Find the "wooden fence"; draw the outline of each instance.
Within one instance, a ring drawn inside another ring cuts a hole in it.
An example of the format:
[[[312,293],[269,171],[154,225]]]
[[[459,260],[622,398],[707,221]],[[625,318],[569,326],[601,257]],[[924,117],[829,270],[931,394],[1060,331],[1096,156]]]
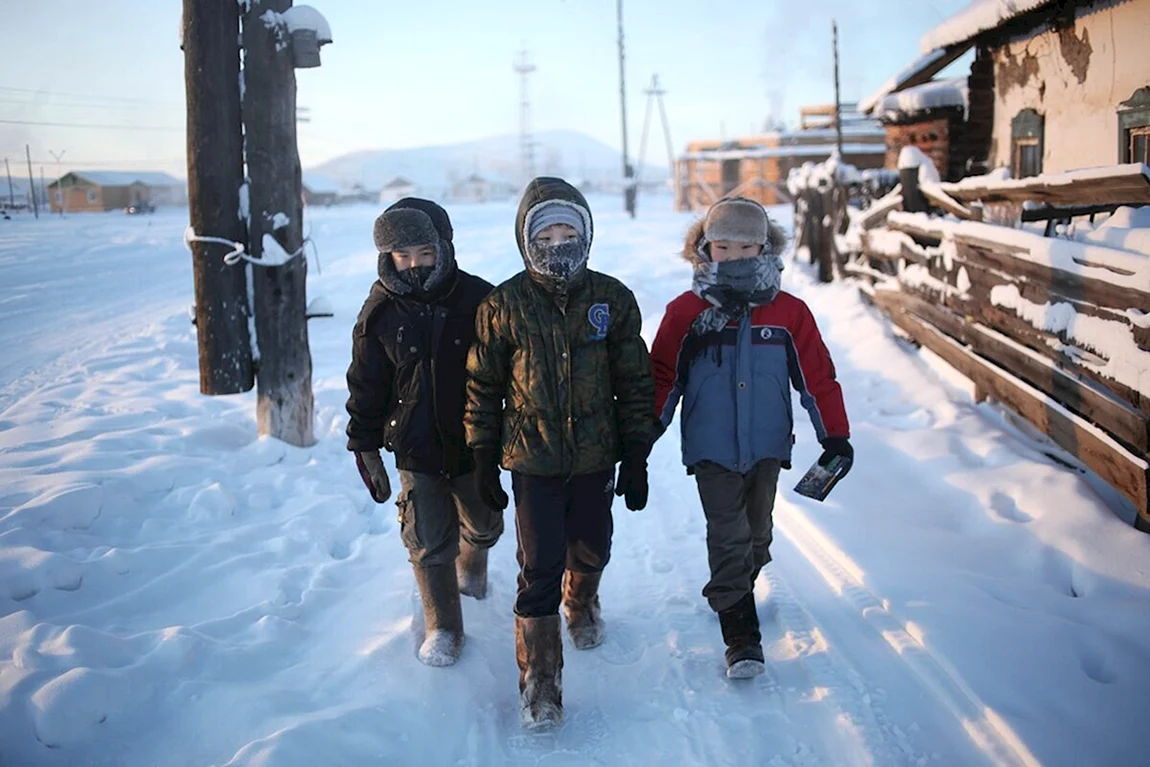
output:
[[[1150,229],[1131,229],[1132,236],[1070,239],[1058,225],[1128,206],[1150,205],[1150,169],[1141,164],[1021,180],[969,179],[953,184],[926,184],[918,190],[913,177],[853,217],[851,234],[836,238],[841,273],[861,279],[863,293],[918,344],[929,349],[974,382],[979,400],[991,398],[1023,417],[1132,501],[1137,510],[1136,528],[1150,531]],[[1045,234],[1018,226],[1022,221],[1046,221]]]

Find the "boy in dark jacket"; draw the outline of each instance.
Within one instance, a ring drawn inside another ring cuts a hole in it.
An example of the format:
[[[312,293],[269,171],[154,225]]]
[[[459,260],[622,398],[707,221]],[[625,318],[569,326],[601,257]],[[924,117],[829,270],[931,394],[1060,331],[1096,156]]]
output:
[[[692,288],[668,304],[651,352],[655,380],[657,413],[663,427],[669,425],[681,398],[681,442],[683,462],[695,477],[707,523],[707,542],[711,579],[702,592],[718,615],[725,644],[728,678],[744,678],[763,673],[763,652],[752,586],[761,568],[770,561],[773,507],[780,468],[789,468],[794,438],[790,386],[798,390],[824,450],[819,462],[825,465],[836,455],[853,456],[847,417],[834,367],[809,308],[802,300],[779,289],[785,236],[756,201],[737,197],[720,200],[690,229],[682,256],[695,268]]]
[[[379,452],[382,447],[394,453],[402,488],[396,502],[403,541],[409,552],[424,609],[425,638],[417,654],[422,662],[438,667],[456,662],[464,642],[460,592],[482,600],[487,594],[487,550],[496,543],[503,530],[502,510],[485,505],[475,493],[472,456],[465,443],[463,431],[466,356],[474,338],[476,309],[493,287],[456,267],[450,220],[443,208],[427,200],[407,198],[393,204],[375,221],[374,238],[378,253],[378,275],[353,330],[353,359],[347,373],[349,393],[348,449],[354,451],[361,475],[376,502],[383,503],[391,496],[390,482]]]
[[[647,348],[640,335],[641,317],[634,295],[618,280],[586,268],[594,227],[584,195],[561,179],[540,177],[528,184],[520,204],[514,234],[527,268],[495,289],[478,310],[476,340],[469,357],[465,426],[468,445],[474,449],[479,495],[501,509],[509,500],[500,485],[499,465],[512,472],[520,569],[515,607],[516,644],[523,723],[530,728],[552,726],[562,721],[560,604],[576,649],[594,648],[604,639],[598,594],[602,572],[610,556],[612,488],[634,511],[644,507],[647,499],[647,457],[652,439],[654,391]],[[617,482],[614,465],[621,460]]]

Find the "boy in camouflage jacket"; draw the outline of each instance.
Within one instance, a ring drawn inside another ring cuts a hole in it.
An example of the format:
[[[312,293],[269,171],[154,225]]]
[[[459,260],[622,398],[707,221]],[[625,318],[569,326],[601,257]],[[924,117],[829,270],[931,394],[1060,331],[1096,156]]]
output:
[[[589,208],[581,193],[561,179],[541,177],[527,185],[516,220],[516,239],[527,269],[497,287],[478,309],[475,342],[469,355],[465,431],[468,445],[475,453],[478,494],[498,509],[509,501],[500,484],[499,465],[512,472],[520,571],[515,609],[522,719],[528,727],[556,725],[562,718],[560,604],[572,639],[577,649],[596,647],[604,636],[598,596],[601,574],[610,556],[612,488],[634,511],[644,507],[647,499],[647,458],[653,434],[654,387],[646,345],[640,336],[641,318],[634,295],[618,280],[586,268],[594,228]],[[616,482],[615,463],[621,462]]]

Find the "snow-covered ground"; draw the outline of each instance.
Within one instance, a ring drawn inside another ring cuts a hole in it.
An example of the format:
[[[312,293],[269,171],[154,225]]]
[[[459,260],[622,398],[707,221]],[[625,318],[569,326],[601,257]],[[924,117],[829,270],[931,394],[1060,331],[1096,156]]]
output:
[[[319,248],[322,275],[311,264],[310,295],[329,298],[336,317],[311,322],[318,445],[301,450],[255,436],[254,394],[210,399],[198,394],[190,258],[180,241],[187,218],[177,211],[133,218],[114,213],[0,222],[0,765],[170,765],[809,765],[1135,764],[1150,752],[1145,714],[1150,692],[1150,540],[1121,519],[1117,494],[1045,455],[1043,446],[992,405],[975,405],[963,380],[898,339],[849,284],[818,286],[798,263],[784,273],[784,286],[810,302],[834,356],[852,420],[857,459],[853,473],[820,505],[789,490],[819,451],[807,422],[799,420],[796,470],[783,475],[773,562],[757,585],[769,674],[746,684],[725,680],[718,623],[699,593],[707,577],[703,520],[693,483],[680,466],[674,428],[654,449],[650,506],[638,514],[617,506],[614,556],[602,583],[608,641],[595,651],[565,653],[566,724],[553,734],[527,735],[519,729],[511,612],[516,570],[512,528],[492,553],[491,597],[463,603],[469,643],[458,666],[426,668],[415,659],[417,600],[392,506],[371,503],[342,439],[351,325],[375,272],[370,230],[374,207],[314,210],[307,225]],[[689,270],[676,256],[690,218],[648,199],[632,223],[616,198],[599,198],[593,266],[623,278],[637,293],[650,342],[666,302],[687,287]],[[512,240],[512,205],[454,207],[457,249],[464,267],[497,282],[521,268]]]

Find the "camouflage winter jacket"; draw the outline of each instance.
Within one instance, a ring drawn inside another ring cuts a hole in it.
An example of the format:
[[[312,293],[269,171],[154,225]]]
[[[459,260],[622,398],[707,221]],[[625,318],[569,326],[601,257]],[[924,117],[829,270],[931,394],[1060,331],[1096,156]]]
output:
[[[464,422],[466,439],[469,447],[502,447],[501,464],[506,469],[529,475],[557,477],[590,473],[612,467],[627,444],[648,449],[654,432],[654,386],[646,344],[640,336],[641,316],[634,295],[619,280],[587,269],[561,294],[525,270],[496,288],[480,306],[477,315],[476,338],[468,358],[467,401]],[[529,190],[523,201],[518,229],[522,229],[522,211],[544,196],[563,196],[565,189]],[[571,199],[587,206],[579,193],[567,187],[577,197]]]

